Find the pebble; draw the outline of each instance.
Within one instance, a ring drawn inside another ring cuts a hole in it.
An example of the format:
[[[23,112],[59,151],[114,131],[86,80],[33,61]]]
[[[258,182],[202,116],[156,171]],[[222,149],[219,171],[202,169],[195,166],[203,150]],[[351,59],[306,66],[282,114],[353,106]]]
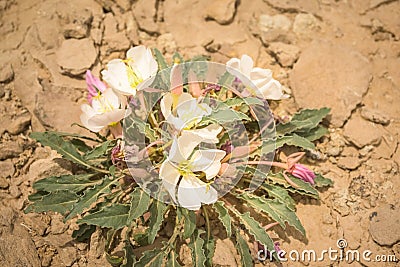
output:
[[[220,0],[218,1],[212,1],[208,6],[206,12],[206,19],[211,19],[222,25],[230,24],[233,20],[236,12],[236,0]]]
[[[292,25],[292,23],[290,19],[284,15],[280,15],[282,14],[272,16],[265,14],[260,15],[258,23],[258,30],[259,28],[261,38],[264,44],[268,44],[274,41],[287,41],[288,37],[287,35]]]
[[[370,216],[370,222],[369,231],[374,241],[383,246],[391,246],[396,243],[400,241],[400,209],[394,205],[385,205],[380,207],[374,212]]]
[[[6,131],[13,135],[17,135],[23,132],[31,122],[31,116],[29,112],[25,112],[17,116],[11,120],[11,124],[10,122],[7,128],[6,126]]]
[[[70,39],[64,40],[59,49],[56,53],[56,60],[61,69],[61,73],[76,76],[82,74],[93,65],[97,57],[97,52],[92,40],[86,38],[82,39]],[[79,50],[79,53],[75,52]]]
[[[378,124],[387,125],[390,123],[390,119],[389,117],[378,110],[374,109],[370,109],[370,108],[365,107],[361,109],[361,116],[365,119]]]
[[[284,67],[291,67],[297,60],[300,54],[300,50],[297,46],[280,42],[274,42],[270,44],[268,48],[276,57],[277,58],[279,63]]]
[[[14,77],[14,72],[12,67],[10,63],[7,62],[3,62],[3,60],[0,60],[0,82],[5,83],[10,82]]]
[[[8,178],[12,177],[15,172],[15,168],[13,162],[9,159],[10,160],[0,161],[0,177],[4,178]]]
[[[315,16],[311,14],[307,14],[301,13],[296,15],[293,25],[293,30],[297,35],[304,36],[309,36],[311,35],[320,28],[319,23],[319,22]]]
[[[23,152],[23,148],[18,142],[8,141],[7,141],[0,144],[0,160],[17,157]]]
[[[382,136],[385,132],[381,125],[373,123],[364,119],[360,116],[356,114],[345,124],[343,133],[345,138],[359,148],[363,148],[365,146],[370,145],[374,145],[379,144]]]
[[[359,158],[357,157],[350,156],[348,157],[340,157],[337,162],[337,164],[340,168],[344,169],[353,170],[357,169],[361,164],[361,162]]]

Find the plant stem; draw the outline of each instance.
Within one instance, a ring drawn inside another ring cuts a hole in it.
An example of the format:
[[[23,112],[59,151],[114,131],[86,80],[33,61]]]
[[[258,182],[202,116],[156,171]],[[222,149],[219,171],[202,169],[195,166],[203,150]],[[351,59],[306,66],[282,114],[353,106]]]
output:
[[[210,225],[209,216],[207,211],[206,206],[203,205],[202,207],[202,211],[203,210],[206,221],[207,233],[207,240],[211,239],[210,238],[210,233],[211,233],[210,229]]]

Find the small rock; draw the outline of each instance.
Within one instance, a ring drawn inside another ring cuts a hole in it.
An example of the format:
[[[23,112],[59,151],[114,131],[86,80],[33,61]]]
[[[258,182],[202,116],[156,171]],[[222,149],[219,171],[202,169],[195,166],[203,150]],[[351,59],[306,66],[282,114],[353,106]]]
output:
[[[87,37],[89,32],[91,21],[92,23],[93,17],[92,12],[88,9],[80,9],[79,12],[75,12],[72,21],[64,26],[64,37],[67,38],[74,38],[79,39]]]
[[[343,131],[344,136],[347,140],[351,142],[359,148],[361,148],[367,145],[373,144],[374,145],[379,143],[383,134],[384,134],[384,130],[381,125],[372,123],[361,118],[359,115],[355,114],[346,124],[344,127],[344,133]]]
[[[57,63],[60,67],[63,74],[67,74],[75,76],[82,74],[93,65],[97,57],[97,52],[92,40],[86,38],[84,39],[68,39],[64,41],[59,49],[56,53]]]
[[[374,241],[383,246],[391,246],[396,243],[400,241],[400,209],[394,205],[384,205],[378,209],[370,215],[370,224],[369,231]]]
[[[21,192],[19,188],[17,188],[19,187],[15,185],[11,185],[9,189],[10,195],[12,198],[16,198],[20,197],[22,193]]]
[[[308,36],[312,34],[319,29],[319,23],[317,19],[314,15],[310,14],[307,14],[301,13],[296,15],[293,25],[293,30],[297,35],[304,36]]]
[[[372,122],[384,125],[388,125],[390,122],[390,118],[389,118],[384,114],[378,110],[372,109],[365,107],[361,109],[361,113],[360,113],[363,118]]]
[[[5,141],[7,142],[0,143],[0,160],[17,157],[23,152],[23,148],[19,143],[11,141]]]
[[[269,42],[276,41],[287,41],[287,37],[286,35],[291,27],[292,24],[289,18],[283,15],[279,14],[274,16],[266,15],[261,15],[259,19],[258,26],[260,31],[260,35],[262,40],[264,44],[268,44]]]
[[[2,177],[0,177],[0,189],[7,189],[9,185],[9,184],[6,178]]]
[[[158,25],[154,20],[157,11],[156,8],[157,5],[156,0],[147,0],[145,1],[137,1],[133,4],[132,9],[134,11],[133,13],[138,24],[139,29],[140,29],[150,34],[157,34],[159,30],[159,26]]]
[[[25,112],[21,114],[12,119],[11,123],[9,125],[6,129],[10,134],[17,135],[23,132],[31,122],[31,116],[29,112]]]
[[[290,67],[296,62],[298,58],[300,53],[300,49],[297,46],[283,43],[279,42],[274,42],[270,44],[268,48],[277,58],[280,64],[284,67]]]
[[[361,162],[359,158],[357,157],[340,157],[338,161],[337,160],[337,164],[340,168],[345,169],[353,170],[357,168],[361,165]]]
[[[10,63],[5,62],[1,62],[4,60],[1,60],[0,63],[0,82],[4,83],[9,82],[14,78],[14,72],[12,67]]]
[[[4,161],[0,161],[0,177],[4,178],[8,178],[12,177],[15,171],[15,168],[13,162],[10,160],[6,160]]]
[[[337,146],[331,146],[333,147],[328,147],[326,152],[328,156],[339,156],[341,152],[341,148]]]
[[[57,234],[61,234],[65,232],[68,227],[63,221],[63,216],[58,214],[53,216],[52,217],[50,229],[50,232],[55,235]]]
[[[177,49],[177,45],[172,34],[170,33],[166,33],[161,35],[157,38],[157,41],[158,45],[162,48],[164,53],[170,53],[170,54],[174,53]]]
[[[206,13],[206,19],[211,19],[222,25],[230,24],[233,20],[236,12],[236,0],[220,0],[218,1],[212,1],[210,5],[208,5]]]
[[[68,247],[62,247],[58,249],[57,250],[62,262],[63,262],[64,266],[70,266],[76,261],[78,257],[77,252],[75,248],[70,246],[66,246]]]
[[[42,236],[45,234],[47,229],[49,225],[50,217],[46,215],[34,214],[35,213],[30,213],[25,216],[24,217],[24,222],[25,224],[39,235]]]
[[[339,46],[330,42],[316,41],[309,46],[302,52],[300,57],[290,74],[290,82],[296,103],[302,108],[315,108],[328,107],[332,109],[330,122],[335,127],[341,127],[350,116],[355,107],[362,101],[364,95],[368,90],[371,74],[367,59],[352,48],[344,46]],[[316,94],[311,92],[318,92],[324,97],[316,97]]]

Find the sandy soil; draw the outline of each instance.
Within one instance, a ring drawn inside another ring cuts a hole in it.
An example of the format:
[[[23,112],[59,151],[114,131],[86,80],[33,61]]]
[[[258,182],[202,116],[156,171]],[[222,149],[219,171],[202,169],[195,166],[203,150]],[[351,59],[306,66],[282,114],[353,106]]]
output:
[[[217,1],[145,0],[134,1],[124,0],[0,0],[0,7],[0,207],[0,266],[109,266],[103,256],[104,239],[98,230],[87,242],[75,242],[70,235],[75,227],[73,222],[63,223],[61,216],[54,214],[23,214],[33,182],[49,175],[57,175],[71,172],[71,165],[52,152],[35,144],[27,135],[32,131],[55,130],[72,132],[81,130],[69,126],[79,120],[80,104],[85,102],[85,85],[83,74],[88,67],[96,74],[110,59],[120,57],[132,45],[142,44],[162,50],[168,58],[176,49],[186,56],[203,54],[211,56],[212,60],[224,63],[231,57],[246,53],[255,58],[258,66],[273,69],[276,78],[292,90],[292,98],[271,106],[279,116],[291,115],[299,108],[328,106],[333,110],[329,121],[330,135],[322,139],[316,152],[308,157],[307,163],[333,180],[336,184],[323,192],[320,201],[298,198],[298,214],[307,231],[307,237],[302,237],[289,227],[287,231],[273,229],[271,235],[285,251],[313,249],[319,253],[325,249],[337,249],[337,239],[347,240],[347,249],[370,250],[373,258],[377,255],[395,255],[400,260],[400,209],[399,202],[400,130],[400,0],[318,0],[313,1],[275,0],[221,0]],[[214,261],[216,266],[238,266],[238,257],[230,239],[218,239]],[[396,263],[381,263],[363,260],[352,263],[333,261],[326,257],[324,261],[308,263],[312,266],[396,266]],[[303,266],[298,262],[290,262],[282,266]],[[187,250],[183,248],[180,254],[188,256]]]

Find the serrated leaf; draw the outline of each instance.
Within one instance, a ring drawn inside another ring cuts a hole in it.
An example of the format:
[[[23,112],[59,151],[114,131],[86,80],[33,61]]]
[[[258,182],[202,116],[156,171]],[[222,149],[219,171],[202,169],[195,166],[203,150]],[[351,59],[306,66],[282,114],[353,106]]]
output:
[[[78,224],[85,223],[91,225],[98,225],[96,226],[111,228],[116,229],[120,229],[126,226],[129,211],[129,207],[130,206],[116,203],[111,204],[113,205],[107,206],[96,212],[87,215],[77,221]]]
[[[241,266],[244,267],[251,267],[253,266],[253,262],[249,247],[245,239],[241,236],[239,231],[236,231],[235,238],[236,236],[236,248],[239,253],[241,260]]]
[[[178,261],[177,259],[177,255],[174,250],[171,250],[168,256],[167,265],[165,266],[172,267],[181,267],[181,266]]]
[[[218,201],[213,204],[214,209],[218,212],[217,213],[220,220],[224,226],[227,233],[227,234],[228,239],[231,235],[231,218],[224,204],[224,202],[220,201]]]
[[[97,159],[104,156],[107,156],[111,149],[116,146],[116,141],[115,139],[113,140],[108,140],[104,142],[100,145],[95,147],[91,150],[84,154],[83,157],[86,161],[87,160]]]
[[[205,266],[210,267],[214,266],[213,265],[212,262],[215,251],[215,241],[212,235],[210,235],[210,238],[205,240],[204,246],[205,256],[206,254],[206,259]]]
[[[310,141],[314,141],[319,139],[329,133],[328,129],[326,127],[320,126],[318,126],[308,131],[303,131],[305,132],[299,131],[295,133],[298,134],[298,135],[303,137]]]
[[[223,124],[229,122],[247,120],[247,121],[251,120],[247,115],[241,112],[231,109],[223,109],[219,110],[216,110],[212,112],[209,116],[203,118],[203,120],[210,120],[214,122],[219,122],[217,123]]]
[[[132,246],[128,240],[125,240],[124,242],[124,246],[123,248],[125,257],[124,258],[121,266],[119,267],[131,267],[135,266],[136,260],[136,259]]]
[[[25,209],[25,213],[30,212],[37,212],[52,211],[57,212],[64,215],[67,211],[71,210],[78,197],[75,193],[65,190],[59,190],[61,191],[56,191],[40,197],[37,195],[38,197],[32,199],[30,196],[28,199],[34,202]]]
[[[53,176],[45,178],[35,182],[32,187],[38,191],[53,192],[61,190],[68,190],[72,192],[76,193],[83,190],[88,187],[93,186],[100,183],[102,180],[90,180],[96,174],[83,174],[81,175],[71,175]]]
[[[262,245],[266,246],[268,250],[273,250],[274,248],[274,244],[272,240],[266,232],[266,230],[259,225],[261,224],[251,217],[249,212],[243,213],[245,214],[240,214],[239,212],[235,211],[236,217],[237,215],[240,221],[252,236],[254,237],[256,241],[260,242]],[[274,257],[278,262],[279,260],[275,254],[274,253]]]
[[[190,247],[192,256],[192,265],[195,267],[205,267],[206,257],[203,249],[204,241],[200,236],[205,231],[200,229],[196,229],[193,235],[189,244],[187,245]]]
[[[48,146],[55,150],[59,153],[65,158],[79,164],[83,166],[88,166],[88,164],[83,160],[82,156],[78,151],[76,147],[70,142],[66,141],[61,137],[54,133],[50,132],[34,132],[30,134],[30,137],[34,139],[40,143],[44,146]]]
[[[151,205],[150,204],[149,231],[148,237],[149,245],[153,243],[158,232],[164,219],[164,214],[166,211],[168,207],[169,206],[155,199],[153,199],[153,201]]]
[[[159,139],[158,135],[157,134],[150,124],[138,118],[134,117],[134,115],[130,115],[124,119],[124,126],[125,124],[124,131],[124,136],[125,136],[129,137],[131,133],[136,133],[137,131],[148,138],[150,142],[153,142]],[[134,138],[131,140],[135,140]]]
[[[100,196],[111,193],[110,188],[110,186],[117,183],[119,181],[116,179],[111,179],[107,176],[106,175],[103,179],[102,183],[94,186],[94,187],[86,189],[83,194],[74,205],[67,217],[66,216],[65,220],[68,220],[72,218],[78,214],[81,214],[84,210],[89,208]]]
[[[154,48],[153,51],[155,58],[158,64],[160,70],[167,68],[168,68],[168,65],[164,57],[160,51],[156,48]]]
[[[155,249],[150,251],[145,251],[142,256],[139,260],[135,265],[135,266],[142,267],[158,267],[162,266],[164,255],[165,257],[165,253],[161,250],[159,249]]]
[[[183,238],[185,239],[190,237],[193,233],[196,228],[196,215],[194,212],[194,211],[186,209],[187,208],[177,207],[177,215],[179,220],[179,222],[183,216],[184,220],[184,227]]]
[[[310,150],[314,150],[315,149],[315,145],[310,141],[305,138],[300,136],[296,134],[291,134],[293,135],[286,136],[282,136],[278,137],[275,139],[270,139],[263,141],[263,143],[261,149],[261,154],[264,154],[269,153],[285,145],[289,145],[296,146],[306,149]]]
[[[264,212],[269,215],[272,219],[276,221],[280,224],[282,228],[286,228],[285,222],[294,227],[305,236],[305,230],[297,216],[295,212],[291,210],[284,204],[276,200],[265,199],[264,197],[248,193],[243,193],[236,196],[247,202],[250,206],[259,211]]]
[[[93,225],[81,224],[78,229],[73,231],[72,236],[75,239],[80,242],[82,242],[90,238],[90,237],[94,232],[96,230],[96,226]]]
[[[263,187],[267,192],[269,196],[274,198],[281,202],[282,203],[286,204],[286,205],[290,210],[295,211],[295,204],[296,204],[292,197],[289,195],[288,191],[281,187],[276,185],[266,184],[264,184]]]
[[[325,177],[318,173],[316,173],[316,176],[314,180],[316,188],[317,187],[331,186],[333,185],[333,181],[330,179]]]
[[[284,124],[280,124],[276,126],[276,133],[280,136],[300,130],[309,129],[315,128],[322,120],[327,115],[329,114],[330,110],[329,108],[323,108],[319,109],[306,109],[299,112],[295,114],[290,122]]]
[[[282,173],[269,173],[267,177],[272,183],[281,185],[287,189],[289,191],[293,193],[298,193],[304,195],[310,196],[316,199],[319,199],[319,195],[318,191],[307,182],[302,181],[302,180],[290,175],[291,174],[285,174],[294,182],[292,183],[296,184],[297,188],[292,187],[286,180],[283,175]]]
[[[127,220],[127,224],[129,225],[135,220],[141,216],[148,210],[150,202],[150,197],[145,191],[138,187],[137,186],[131,194],[131,202],[128,219]]]

